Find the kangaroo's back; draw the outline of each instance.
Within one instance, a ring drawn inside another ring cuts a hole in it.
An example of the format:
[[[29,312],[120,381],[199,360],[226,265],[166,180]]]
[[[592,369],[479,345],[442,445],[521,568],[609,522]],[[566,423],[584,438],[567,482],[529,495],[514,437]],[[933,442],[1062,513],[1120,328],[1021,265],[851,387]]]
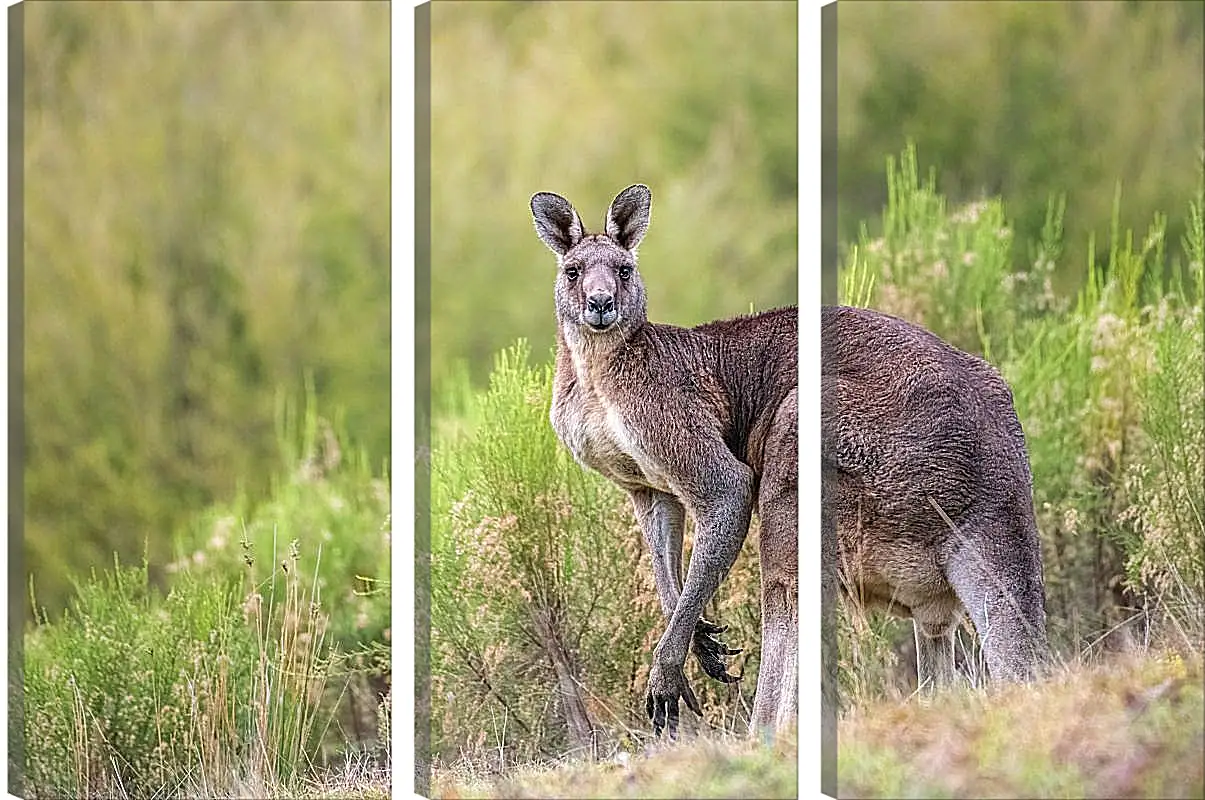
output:
[[[764,471],[765,441],[774,421],[774,415],[784,400],[798,386],[798,310],[790,307],[703,324],[691,330],[712,340],[716,356],[712,367],[728,399],[722,436],[736,457],[749,465],[758,476]]]
[[[830,307],[822,310],[823,348],[823,382],[822,457],[826,464],[856,479],[876,499],[868,510],[898,525],[928,524],[915,513],[934,499],[950,516],[988,498],[1017,505],[1020,512],[1028,502],[1031,481],[1023,434],[1013,406],[1011,392],[997,371],[981,359],[953,348],[929,331],[891,316],[865,309]]]

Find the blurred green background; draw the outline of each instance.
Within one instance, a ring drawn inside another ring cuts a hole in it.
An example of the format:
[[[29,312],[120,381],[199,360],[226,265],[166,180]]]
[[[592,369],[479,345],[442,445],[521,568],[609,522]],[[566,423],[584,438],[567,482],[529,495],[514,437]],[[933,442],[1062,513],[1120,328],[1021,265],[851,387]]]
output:
[[[1049,197],[1066,194],[1066,253],[1055,276],[1056,289],[1067,292],[1080,284],[1088,268],[1088,233],[1094,233],[1098,244],[1107,242],[1116,182],[1122,183],[1121,226],[1145,231],[1155,212],[1172,212],[1167,239],[1177,244],[1185,231],[1181,214],[1195,190],[1201,149],[1205,77],[1201,73],[1205,3],[1198,0],[1103,2],[841,2],[838,7],[838,210],[841,241],[855,241],[860,220],[877,218],[887,201],[884,156],[901,151],[907,139],[916,143],[922,171],[938,166],[938,189],[954,204],[1000,195],[1022,239],[1032,240],[1041,231]],[[1024,240],[1013,250],[1016,269],[1027,268],[1031,252]],[[1108,246],[1098,246],[1095,261],[1107,264]]]
[[[26,570],[37,574],[38,601],[53,609],[66,593],[68,573],[122,559],[167,558],[172,531],[209,502],[264,491],[278,460],[277,397],[298,395],[308,371],[322,409],[343,409],[342,426],[379,463],[389,448],[389,92],[388,5],[381,3],[56,3],[30,3],[25,12],[25,254]],[[796,6],[791,3],[436,3],[432,10],[432,362],[436,385],[464,374],[483,384],[495,352],[522,336],[539,361],[552,347],[552,257],[532,232],[527,199],[539,189],[562,193],[596,229],[609,200],[625,185],[642,180],[653,188],[653,227],[640,252],[653,318],[682,325],[794,301],[796,282]],[[839,9],[840,238],[853,241],[860,219],[875,220],[886,201],[884,159],[912,138],[952,203],[999,191],[1021,239],[1037,235],[1050,193],[1067,192],[1067,255],[1056,278],[1075,287],[1086,267],[1087,231],[1106,237],[1116,180],[1123,181],[1122,225],[1143,229],[1156,211],[1184,208],[1195,185],[1203,99],[1200,69],[1205,2],[845,3]],[[1172,215],[1167,238],[1178,242],[1180,217]]]
[[[119,3],[61,2],[25,6],[25,294],[25,569],[33,575],[39,606],[61,607],[73,573],[112,565],[115,551],[126,564],[149,554],[153,573],[169,558],[173,532],[210,503],[263,495],[281,463],[280,404],[301,399],[309,375],[318,407],[379,466],[388,458],[390,429],[389,6],[384,3]]]
[[[588,226],[599,227],[609,199],[631,182],[646,182],[653,190],[653,225],[640,251],[652,318],[682,325],[795,301],[796,270],[796,6],[789,3],[607,3],[437,2],[432,6],[432,359],[437,409],[449,377],[463,370],[480,386],[497,350],[524,336],[540,361],[553,344],[551,292],[553,259],[532,233],[527,201],[535,191],[555,191],[574,203]],[[1056,290],[1078,287],[1087,269],[1089,232],[1105,241],[1117,181],[1122,181],[1121,225],[1144,229],[1155,211],[1184,208],[1196,186],[1195,164],[1201,145],[1203,2],[906,3],[846,1],[838,9],[838,220],[840,241],[854,242],[864,219],[873,227],[887,201],[884,159],[914,141],[924,170],[939,164],[938,188],[955,204],[1000,194],[1023,241],[1014,250],[1015,268],[1024,269],[1051,197],[1066,194],[1066,254],[1055,277]],[[1171,219],[1168,240],[1179,241],[1184,224]],[[820,246],[798,263],[811,270]],[[804,124],[817,125],[815,110],[805,109]],[[1097,247],[1096,259],[1103,266],[1108,248]]]
[[[497,352],[520,336],[529,340],[536,361],[546,361],[554,342],[553,300],[554,257],[535,236],[528,200],[537,191],[559,192],[575,205],[589,230],[600,230],[609,201],[627,185],[643,181],[653,190],[652,227],[639,252],[651,319],[685,325],[794,302],[797,294],[797,127],[796,5],[784,2],[559,2],[437,2],[432,5],[432,187],[432,375],[437,413],[449,379],[468,375],[481,386]]]

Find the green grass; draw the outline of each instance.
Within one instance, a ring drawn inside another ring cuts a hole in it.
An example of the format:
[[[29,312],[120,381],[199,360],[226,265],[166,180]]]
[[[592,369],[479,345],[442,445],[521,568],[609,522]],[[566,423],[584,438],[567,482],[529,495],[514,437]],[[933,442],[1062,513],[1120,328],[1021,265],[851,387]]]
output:
[[[164,597],[148,587],[146,570],[116,568],[81,585],[70,612],[57,622],[45,621],[27,636],[25,685],[27,777],[33,794],[152,796],[162,791],[217,796],[244,782],[288,788],[313,765],[315,737],[321,732],[321,694],[332,677],[331,652],[325,641],[326,619],[308,585],[298,552],[284,561],[293,574],[280,576],[286,592],[279,607],[264,601],[264,590],[276,579],[211,581],[183,573]]]

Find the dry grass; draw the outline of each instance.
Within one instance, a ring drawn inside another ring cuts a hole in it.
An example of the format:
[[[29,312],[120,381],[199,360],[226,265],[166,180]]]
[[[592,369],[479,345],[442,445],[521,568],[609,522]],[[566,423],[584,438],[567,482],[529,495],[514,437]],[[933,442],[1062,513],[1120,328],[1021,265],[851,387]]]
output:
[[[927,702],[881,703],[852,710],[839,726],[839,789],[841,797],[1205,797],[1205,767],[1201,758],[1205,742],[1202,661],[1200,655],[1153,654],[1067,669],[1036,687],[1013,686],[990,691],[957,690]]]
[[[688,739],[638,755],[621,752],[616,757],[596,763],[578,762],[555,765],[532,764],[498,776],[476,775],[462,768],[437,771],[432,780],[431,798],[675,798],[793,798],[797,796],[797,739],[792,733],[767,746],[740,738],[708,738]]]

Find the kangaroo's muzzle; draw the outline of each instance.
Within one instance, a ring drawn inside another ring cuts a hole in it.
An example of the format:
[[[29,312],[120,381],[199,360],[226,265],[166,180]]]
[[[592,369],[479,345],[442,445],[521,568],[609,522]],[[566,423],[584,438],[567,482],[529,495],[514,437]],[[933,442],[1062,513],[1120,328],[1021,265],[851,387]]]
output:
[[[587,324],[592,328],[599,331],[607,329],[615,322],[617,315],[613,295],[605,293],[596,293],[589,296],[586,301],[586,307],[584,317]]]

